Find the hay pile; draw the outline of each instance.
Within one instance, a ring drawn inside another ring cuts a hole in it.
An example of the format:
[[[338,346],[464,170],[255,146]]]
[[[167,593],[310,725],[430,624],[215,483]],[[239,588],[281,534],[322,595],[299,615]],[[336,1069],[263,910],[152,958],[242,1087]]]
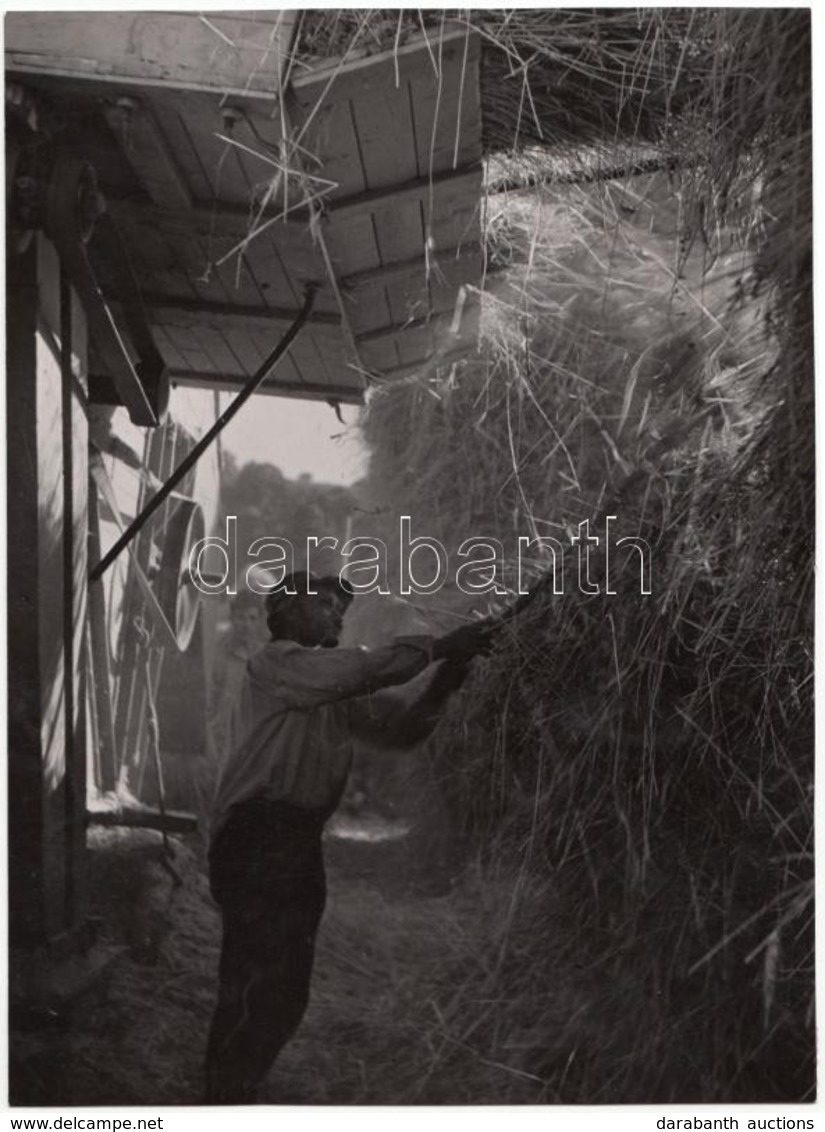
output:
[[[814,480],[811,271],[810,56],[807,12],[665,11],[631,16],[639,25],[620,68],[602,65],[625,13],[589,14],[575,36],[557,41],[558,13],[515,13],[494,38],[531,46],[534,71],[577,50],[588,77],[613,89],[615,104],[640,108],[640,138],[658,137],[662,153],[687,156],[677,169],[615,184],[556,186],[487,201],[486,222],[492,274],[482,296],[482,341],[478,358],[374,396],[364,429],[373,450],[374,497],[453,549],[467,536],[494,535],[505,544],[505,576],[514,579],[511,551],[518,535],[553,535],[565,542],[584,518],[601,537],[606,514],[616,515],[615,536],[642,537],[652,549],[653,593],[641,596],[637,554],[614,555],[609,595],[603,543],[591,559],[591,577],[602,593],[583,596],[569,554],[564,595],[543,592],[482,665],[442,737],[446,786],[488,870],[521,870],[501,915],[533,927],[486,950],[485,999],[508,1004],[486,1016],[485,1055],[504,1061],[515,1044],[519,1070],[541,1080],[548,1096],[565,1101],[789,1101],[811,1097],[813,1085],[812,611]],[[553,988],[576,964],[605,978],[601,1008],[611,1040],[599,1041],[567,1017],[568,1071],[560,1070]],[[480,987],[470,981],[453,1010],[470,1025]],[[610,149],[602,119],[579,134]],[[515,131],[511,111],[500,137],[538,139]],[[519,1018],[533,1019],[525,1040]]]

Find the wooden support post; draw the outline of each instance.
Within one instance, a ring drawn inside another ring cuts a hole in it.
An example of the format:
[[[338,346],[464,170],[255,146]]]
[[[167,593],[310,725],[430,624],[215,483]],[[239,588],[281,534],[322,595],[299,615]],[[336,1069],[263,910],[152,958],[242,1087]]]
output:
[[[117,772],[119,761],[114,721],[112,677],[110,661],[111,647],[107,632],[105,595],[103,586],[91,586],[89,593],[89,632],[95,714],[97,722],[97,739],[96,764],[99,769],[99,777],[95,785],[101,793],[114,791],[117,781]],[[101,554],[100,526],[96,484],[90,477],[89,486],[89,560],[97,563]]]
[[[85,324],[77,298],[62,277],[55,248],[39,234],[23,255],[9,257],[7,297],[7,383],[9,563],[9,799],[9,912],[11,944],[28,949],[75,930],[82,920],[85,829],[85,693],[83,672],[85,655],[87,519],[86,419],[79,398],[85,378]],[[63,346],[55,353],[54,340]]]

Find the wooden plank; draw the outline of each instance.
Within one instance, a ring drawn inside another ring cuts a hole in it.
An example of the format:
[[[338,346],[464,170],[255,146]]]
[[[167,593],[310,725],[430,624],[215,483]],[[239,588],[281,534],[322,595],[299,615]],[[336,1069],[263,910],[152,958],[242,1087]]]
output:
[[[298,347],[307,341],[310,332],[310,328],[305,328],[276,366],[272,380],[278,380],[282,378],[287,384],[303,384],[307,379],[308,374],[304,370],[303,366],[300,361]],[[261,352],[262,363],[270,355],[277,345],[281,334],[270,326],[266,331],[259,327],[245,331]]]
[[[196,13],[166,12],[95,12],[55,12],[9,12],[5,28],[6,50],[14,66],[37,72],[74,75],[89,80],[127,81],[225,93],[259,94],[269,99],[278,88],[295,18],[295,12],[245,14],[213,12],[205,20]]]
[[[210,217],[213,203],[220,200],[244,209],[250,204],[252,180],[239,165],[236,150],[216,135],[227,133],[222,100],[217,95],[200,92],[180,91],[173,95],[165,92],[152,97],[152,104],[157,118],[192,186],[193,194]]]
[[[185,270],[170,244],[165,232],[157,226],[133,221],[127,214],[118,214],[118,227],[126,245],[129,257],[142,291],[157,287],[162,293],[184,298],[194,297],[198,294],[189,273]]]
[[[188,368],[205,372],[218,372],[211,359],[203,349],[196,334],[190,326],[178,324],[171,315],[173,321],[164,322],[166,332],[176,349],[184,359]]]
[[[237,235],[229,236],[210,232],[208,220],[193,225],[191,216],[171,211],[141,209],[139,215],[145,222],[154,217],[154,226],[171,246],[177,263],[185,266],[192,288],[208,300],[262,306],[287,307],[302,296],[304,283],[311,280],[320,286],[315,308],[318,313],[335,313],[337,307],[321,262],[313,247],[308,229],[278,222],[247,245],[246,249],[218,264],[236,247],[249,225],[248,212],[242,225],[233,223]],[[289,275],[284,269],[284,259],[289,260]],[[243,262],[238,272],[238,254]],[[161,294],[164,288],[149,288]],[[120,217],[123,210],[118,208],[116,215]]]
[[[426,282],[427,256],[421,255],[398,261],[387,265],[369,269],[341,277],[340,284],[344,291],[374,290],[389,283],[406,281],[409,286],[416,287]],[[459,258],[462,254],[469,255],[479,251],[478,246],[468,244],[465,249],[460,245],[440,250],[432,256],[430,262],[442,266]]]
[[[276,247],[267,231],[249,241],[242,253],[242,271],[254,286],[260,296],[259,306],[263,309],[270,305],[290,308],[293,303],[297,303],[294,289],[282,263]],[[237,273],[238,261],[236,254],[226,263],[226,267],[232,266]]]
[[[360,191],[348,196],[330,198],[327,207],[327,232],[336,231],[338,226],[369,223],[370,216],[382,210],[392,211],[398,204],[414,200],[429,202],[431,196],[437,208],[454,208],[453,202],[472,193],[475,201],[481,194],[482,167],[476,163],[458,169],[435,174],[432,179],[424,176],[380,190]],[[191,225],[202,235],[212,232],[216,237],[241,238],[248,233],[250,211],[247,201],[242,204],[211,200],[212,190],[204,180],[205,189],[190,211],[185,212],[162,209],[136,201],[109,202],[118,220],[129,211],[144,224],[163,226],[166,230],[176,225],[189,232]],[[309,218],[306,209],[297,209],[284,219],[278,217],[268,230],[277,236],[286,228],[298,227],[305,230]],[[366,263],[347,270],[354,270],[373,265]],[[194,176],[187,165],[187,177]],[[176,153],[180,156],[182,150],[176,146]],[[271,212],[265,219],[274,218]]]
[[[211,359],[218,373],[230,373],[235,371],[238,364],[237,359],[229,347],[222,333],[216,328],[200,323],[197,329],[196,336],[201,347]]]
[[[171,810],[161,811],[155,808],[147,806],[142,808],[93,808],[88,811],[86,820],[90,826],[138,828],[146,828],[173,833],[188,833],[197,830],[198,820],[193,814],[181,811]]]
[[[439,32],[416,36],[401,47],[370,55],[354,54],[348,61],[332,60],[293,77],[291,84],[295,97],[302,107],[311,107],[319,100],[334,102],[366,93],[381,94],[395,84],[397,74],[402,84],[432,69],[431,53],[438,55]],[[464,51],[464,44],[468,35],[472,43],[478,39],[477,34],[463,25],[445,23],[442,41],[442,63],[447,69],[460,64]]]
[[[299,348],[299,340],[295,341],[287,352],[279,361],[274,372],[268,380],[275,381],[283,380],[285,384],[300,386],[312,381],[324,383],[328,376],[323,372],[313,372],[313,364],[317,371],[316,358],[314,348],[307,358],[306,343],[310,331],[307,327],[299,337],[303,349]],[[268,334],[258,332],[251,335],[264,358],[268,357],[278,340]]]
[[[395,371],[398,375],[407,367],[430,365],[436,358],[439,364],[444,364],[447,359],[465,355],[476,348],[478,336],[479,307],[477,302],[465,301],[460,310],[460,317],[456,330],[455,308],[422,322],[418,321],[396,332],[394,337],[401,362]]]
[[[379,98],[373,93],[366,93],[353,98],[351,102],[359,152],[363,163],[366,189],[373,190],[385,188],[414,179],[420,175],[416,160],[416,148],[407,83],[397,88],[393,85],[385,89]]]
[[[66,695],[73,701],[71,733],[67,735],[68,766],[64,809],[67,887],[65,908],[67,919],[79,925],[85,914],[85,860],[86,834],[82,820],[87,796],[87,746],[86,709],[87,690],[86,645],[87,640],[89,500],[88,465],[89,436],[87,410],[88,385],[87,366],[88,347],[85,312],[77,294],[71,290],[64,311],[71,320],[71,360],[62,375],[65,413],[64,432],[71,450],[70,468],[63,469],[69,491],[65,494],[72,527],[64,535],[67,540],[64,569],[70,607],[65,613],[67,644],[65,648],[69,682]]]
[[[152,328],[153,336],[160,351],[168,367],[173,368],[185,367],[185,360],[177,349],[177,348],[168,335],[165,328],[156,323]]]
[[[437,35],[433,46],[436,57],[440,62],[440,81],[431,68],[410,80],[410,88],[419,176],[461,167],[479,159],[481,150],[481,129],[478,64],[479,56],[479,39],[474,34],[467,42],[466,59],[463,47],[458,57],[440,45]]]
[[[372,214],[368,212],[339,217],[334,211],[324,221],[324,230],[328,249],[338,278],[364,270],[374,269],[381,266],[381,261]]]
[[[227,343],[247,371],[247,377],[251,376],[263,363],[277,345],[277,337],[266,335],[260,332],[260,327],[253,329],[248,328],[227,327],[223,333]],[[293,384],[298,388],[312,383],[312,379],[304,373],[294,351],[296,342],[278,365],[273,379],[279,382],[283,379],[284,384]],[[308,370],[317,365],[316,358],[313,354],[308,365]],[[189,367],[193,372],[197,368]],[[307,363],[306,356],[303,362]]]
[[[262,306],[266,304],[266,295],[261,289],[245,256],[233,255],[222,263],[218,262],[233,249],[236,241],[212,239],[206,241],[205,254],[209,263],[208,271],[218,278],[227,297],[227,301],[241,305],[249,304]],[[283,298],[279,293],[277,299]],[[283,300],[286,305],[286,295]]]
[[[429,236],[436,250],[443,248],[476,243],[480,240],[481,224],[481,206],[480,193],[477,197],[468,193],[459,198],[454,198],[443,207],[435,206],[431,213],[425,206],[425,222]]]
[[[300,191],[295,177],[281,172],[280,163],[283,158],[281,120],[279,113],[260,113],[253,104],[247,106],[234,105],[224,108],[225,121],[222,133],[239,144],[232,151],[244,178],[254,192],[253,200],[263,200],[265,193],[275,186],[271,199],[275,208],[282,206],[285,187],[287,197],[298,198]]]
[[[276,323],[292,322],[299,315],[300,307],[289,309],[269,307],[256,307],[208,301],[203,299],[177,299],[163,295],[145,294],[142,299],[151,319],[166,323],[174,321],[183,326],[212,325],[220,328],[228,324],[236,326],[264,324],[273,327]],[[324,313],[312,313],[305,322],[312,326],[336,327],[340,325],[340,316]]]
[[[399,357],[401,366],[413,364],[422,357],[428,358],[437,348],[437,337],[439,325],[432,321],[423,325],[416,325],[400,332],[395,339],[398,349]]]
[[[337,305],[322,261],[312,245],[308,231],[288,229],[279,224],[273,226],[274,236],[267,232],[249,242],[244,252],[244,258],[263,297],[263,305],[276,309],[280,306],[301,305],[306,285],[311,283],[318,287],[312,320],[318,323],[328,321],[336,324],[340,322]]]
[[[237,373],[244,372],[245,367],[243,362],[232,345],[227,332],[222,329],[221,336],[224,347],[227,352],[227,363],[222,372],[231,373]]]
[[[107,304],[103,301],[99,285],[84,249],[73,234],[57,228],[55,235],[61,259],[61,265],[69,275],[83,305],[98,355],[104,362],[118,391],[119,397],[129,410],[130,417],[137,424],[151,426],[158,424],[154,410],[148,401],[142,382],[134,367],[134,352],[123,338],[120,329]],[[128,317],[125,322],[131,325],[135,321]],[[137,329],[143,329],[142,321]]]
[[[5,396],[7,439],[7,529],[15,535],[7,541],[8,620],[7,624],[8,738],[7,757],[9,798],[15,803],[8,806],[8,923],[10,944],[30,950],[45,943],[43,830],[44,826],[40,717],[42,669],[39,647],[39,604],[42,591],[39,547],[41,532],[39,521],[38,436],[42,424],[38,417],[37,363],[38,251],[36,238],[25,253],[9,256],[5,296],[7,324],[6,351],[7,372],[15,378],[6,382]]]
[[[169,146],[184,173],[197,206],[198,201],[211,201],[214,195],[212,185],[189,132],[178,109],[176,96],[162,92],[153,94],[151,104],[154,115],[167,140]]]
[[[232,238],[243,236],[248,228],[248,207],[199,200],[195,200],[191,208],[186,210],[157,207],[153,204],[134,200],[121,200],[109,198],[107,202],[109,210],[119,225],[126,223],[144,224],[181,235],[196,234],[200,237]],[[205,192],[209,193],[209,188],[204,180]]]
[[[369,292],[365,291],[358,295],[351,294],[344,294],[343,298],[353,331],[356,336],[367,331],[374,330],[393,321],[388,299],[384,287],[374,289]]]
[[[218,262],[231,252],[238,240],[222,238],[207,233],[194,235],[191,231],[182,238],[197,249],[203,270],[195,280],[196,285],[201,284],[214,288],[210,296],[211,300],[243,305],[263,306],[267,303],[265,295],[260,289],[246,260],[233,255],[222,263]]]
[[[86,326],[78,296],[71,289],[53,245],[41,236],[35,242],[38,288],[38,330],[35,343],[35,372],[30,375],[36,402],[36,432],[28,435],[29,463],[33,457],[38,505],[30,520],[37,532],[36,554],[26,567],[37,574],[38,590],[24,638],[14,648],[36,650],[40,671],[38,708],[29,717],[28,726],[39,733],[39,766],[33,782],[42,805],[40,854],[43,886],[42,928],[52,936],[72,929],[82,916],[83,808],[85,804],[85,691],[83,674],[87,577],[87,489],[86,476],[87,422],[81,398],[85,400]],[[62,344],[55,353],[55,340]]]
[[[38,333],[36,382],[37,396],[37,433],[32,448],[36,461],[39,507],[35,521],[38,531],[38,573],[40,589],[35,606],[35,621],[31,628],[37,633],[41,675],[40,710],[32,717],[35,727],[39,722],[43,803],[44,915],[48,932],[56,933],[62,929],[65,885],[65,863],[63,797],[67,767],[66,699],[69,677],[65,662],[61,629],[63,618],[62,554],[65,518],[63,492],[64,459],[59,356],[53,354],[45,337]],[[58,261],[51,247],[42,241],[38,273],[41,289],[41,318],[60,340],[60,320],[49,308],[57,305]]]
[[[182,236],[162,230],[160,234],[167,244],[179,272],[186,278],[190,291],[196,298],[190,301],[207,303],[224,302],[227,297],[227,290],[222,276],[217,272],[209,269],[207,253],[199,238]],[[166,293],[165,287],[160,293]],[[149,293],[156,293],[153,288]]]
[[[346,197],[364,192],[367,187],[364,165],[359,152],[358,139],[351,106],[348,100],[333,101],[317,110],[313,105],[302,104],[290,98],[288,102],[295,137],[312,158],[305,158],[307,171],[321,176],[335,185],[326,198],[328,203],[339,197]]]
[[[402,326],[413,320],[419,321],[427,318],[430,312],[429,288],[425,288],[415,294],[402,284],[390,284],[385,289],[390,310],[392,323]],[[380,327],[373,327],[368,333],[380,332]]]
[[[374,217],[374,222],[382,264],[387,264],[400,260],[407,260],[424,253],[425,241],[421,201],[414,200],[399,206],[394,215],[383,211]],[[412,304],[410,293],[404,282],[389,281],[384,287],[393,323],[403,322],[410,317],[422,317],[427,313],[428,299],[427,294],[424,309],[420,309],[421,299],[419,295]]]
[[[290,229],[278,224],[278,241],[268,240],[266,235],[251,242],[246,253],[256,279],[273,311],[277,310],[270,296],[289,289],[293,297],[294,309],[298,310],[302,303],[306,284],[310,282],[319,287],[316,301],[305,332],[299,336],[288,355],[297,370],[297,377],[304,380],[313,377],[329,380],[333,379],[314,341],[315,331],[322,327],[337,328],[341,325],[340,313],[325,268],[313,249],[308,232]]]
[[[233,257],[218,267],[216,262],[232,248],[233,241],[203,239],[197,236],[172,235],[164,230],[164,235],[179,263],[183,266],[191,286],[199,300],[190,308],[207,311],[224,306],[230,314],[248,307],[260,310],[263,315],[271,306],[286,311],[293,317],[291,304],[294,300],[294,291],[280,265],[280,261],[263,236],[260,243],[265,246],[255,247],[260,241],[253,241],[249,246],[249,253],[243,255],[239,272],[237,257]],[[267,274],[253,268],[253,261],[266,264],[274,259]],[[162,290],[153,292],[162,304],[164,294]],[[323,313],[324,303],[316,303],[319,315]]]
[[[114,726],[112,677],[109,644],[107,639],[105,591],[103,585],[89,586],[89,654],[91,685],[90,715],[96,724],[96,740],[93,751],[95,772],[93,785],[97,790],[111,791],[115,790],[118,760],[117,737]],[[99,510],[96,487],[90,478],[89,491],[90,506],[89,519],[89,550],[92,567],[101,559]]]
[[[151,111],[137,100],[124,98],[105,110],[105,116],[127,159],[154,202],[162,207],[191,209],[192,198],[187,181]]]
[[[366,367],[371,371],[380,372],[397,367],[400,363],[396,342],[393,334],[382,336],[377,339],[359,340],[359,352]]]
[[[369,191],[344,199],[331,202],[330,211],[336,219],[349,219],[353,214],[362,213],[377,215],[383,211],[392,211],[402,204],[433,201],[440,207],[454,198],[464,196],[470,188],[477,192],[481,182],[481,166],[477,164],[433,174],[432,178],[423,176],[385,190]]]
[[[399,205],[392,213],[382,211],[374,216],[374,224],[381,265],[385,265],[423,255],[425,248],[425,239],[421,201],[413,200]]]
[[[429,312],[436,313],[454,310],[459,287],[464,283],[479,284],[483,265],[481,249],[476,245],[469,244],[462,248],[454,248],[442,254],[434,253],[430,262],[431,268],[428,280],[426,272],[426,258],[420,257],[357,275],[346,281],[349,289],[348,296],[357,299],[353,317],[360,333],[378,329],[390,322],[404,322],[408,317],[419,318]],[[391,286],[393,290],[392,310],[399,313],[393,319],[381,321],[374,320],[369,324],[360,318],[361,311],[370,312],[377,308],[379,298],[385,298],[385,289]]]
[[[289,360],[295,368],[295,375],[300,383],[324,385],[334,380],[335,370],[328,370],[313,334],[314,328],[308,328],[295,341],[291,346],[285,361]],[[278,376],[282,373],[286,380],[291,381],[295,379],[286,368],[279,367]],[[343,337],[339,333],[340,343],[340,357],[343,361],[344,353]]]
[[[238,163],[236,150],[217,136],[226,132],[221,98],[216,95],[185,91],[175,95],[175,107],[201,164],[211,189],[210,195],[225,201],[248,205],[252,197],[251,188],[252,183]]]
[[[346,356],[342,339],[338,341],[316,335],[315,339],[316,345],[325,363],[328,373],[332,376],[328,379],[334,384],[352,385],[356,390],[363,390],[366,384],[364,375],[362,371],[364,367],[354,360],[349,360]]]
[[[311,382],[300,382],[293,385],[278,379],[276,374],[275,379],[267,382],[260,388],[258,395],[282,396],[296,399],[317,400],[335,399],[350,404],[361,404],[363,399],[361,387],[355,388],[342,384],[315,384]],[[226,391],[235,392],[248,380],[248,375],[238,373],[217,375],[186,371],[174,371],[171,375],[176,384]]]
[[[238,359],[242,366],[247,378],[257,370],[263,361],[265,356],[263,352],[246,331],[234,326],[226,326],[222,332],[229,347]]]

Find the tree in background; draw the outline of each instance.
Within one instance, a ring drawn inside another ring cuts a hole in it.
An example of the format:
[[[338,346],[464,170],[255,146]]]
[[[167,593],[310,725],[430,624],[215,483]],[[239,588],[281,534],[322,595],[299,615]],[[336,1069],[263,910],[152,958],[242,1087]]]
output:
[[[307,538],[337,538],[339,549],[347,536],[347,523],[357,499],[354,489],[315,482],[308,473],[294,480],[286,477],[276,465],[256,462],[246,464],[239,468],[232,458],[225,460],[222,484],[222,528],[228,516],[237,517],[238,566],[243,570],[253,561],[245,555],[248,547],[258,539],[288,538],[295,549],[295,569],[305,568]],[[322,547],[312,552],[311,568],[318,570],[336,572],[341,568],[339,551]],[[263,551],[261,561],[268,556]]]

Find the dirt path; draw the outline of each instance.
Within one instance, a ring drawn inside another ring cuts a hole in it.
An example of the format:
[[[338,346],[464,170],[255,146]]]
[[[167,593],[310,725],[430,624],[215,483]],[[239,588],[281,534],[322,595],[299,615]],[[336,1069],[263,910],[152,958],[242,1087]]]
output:
[[[203,1046],[214,1000],[220,924],[194,844],[175,841],[176,866],[185,883],[176,889],[159,862],[160,837],[148,831],[108,831],[91,834],[92,911],[101,919],[100,946],[110,960],[106,975],[91,992],[43,1024],[13,1036],[29,1103],[131,1105],[198,1104],[200,1096]],[[263,1103],[392,1103],[385,1072],[376,1077],[377,1064],[386,1065],[388,1039],[402,1056],[421,1036],[405,1019],[405,1003],[421,998],[420,972],[437,970],[440,937],[454,916],[448,870],[434,868],[401,821],[337,818],[326,841],[330,896],[319,940],[312,1003],[299,1033],[282,1055],[261,1093]],[[410,1075],[399,1065],[394,1089],[414,1093],[424,1074],[417,1069]]]

